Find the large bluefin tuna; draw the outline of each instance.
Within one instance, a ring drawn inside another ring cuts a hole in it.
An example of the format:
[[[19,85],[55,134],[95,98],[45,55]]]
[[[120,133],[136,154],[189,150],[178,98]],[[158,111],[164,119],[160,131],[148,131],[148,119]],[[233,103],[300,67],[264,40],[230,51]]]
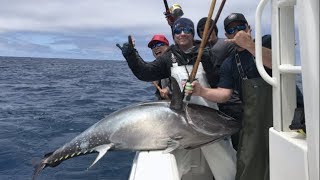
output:
[[[127,107],[109,115],[92,126],[69,142],[53,152],[46,154],[39,164],[35,168],[33,179],[39,174],[41,170],[48,166],[54,167],[60,164],[61,162],[70,158],[95,152],[99,153],[97,157],[90,167],[96,163],[99,159],[105,155],[108,150],[131,150],[135,151],[146,150],[164,150],[168,153],[176,149],[189,148],[195,148],[221,139],[238,131],[240,127],[240,123],[234,119],[226,115],[219,111],[204,106],[182,103],[183,96],[181,92],[175,91],[171,102],[166,101],[143,103]]]

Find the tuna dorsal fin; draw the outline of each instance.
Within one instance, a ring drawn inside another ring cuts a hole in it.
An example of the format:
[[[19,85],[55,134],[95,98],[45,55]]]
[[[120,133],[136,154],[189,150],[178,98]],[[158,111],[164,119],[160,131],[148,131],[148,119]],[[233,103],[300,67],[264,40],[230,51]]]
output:
[[[113,145],[112,143],[110,144],[105,144],[94,148],[94,151],[95,149],[98,153],[99,151],[99,153],[94,162],[90,165],[88,169],[92,167],[95,163],[103,157],[106,153]]]
[[[170,106],[171,109],[177,110],[181,110],[183,106],[183,100],[184,96],[183,92],[181,92],[179,85],[177,81],[174,77],[170,77],[171,84],[172,90],[172,96]]]

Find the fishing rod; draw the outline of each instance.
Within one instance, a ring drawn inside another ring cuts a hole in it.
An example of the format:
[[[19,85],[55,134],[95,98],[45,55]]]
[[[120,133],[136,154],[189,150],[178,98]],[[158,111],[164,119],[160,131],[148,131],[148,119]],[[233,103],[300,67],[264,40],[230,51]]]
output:
[[[154,86],[160,91],[161,91],[161,89],[159,85],[154,81],[153,82]]]
[[[190,82],[194,81],[198,68],[199,64],[200,63],[204,48],[206,45],[208,38],[204,38],[201,40],[200,49],[199,47],[197,58],[192,70],[192,71],[189,77],[188,82]],[[216,0],[212,0],[212,2],[209,10],[208,17],[206,21],[204,30],[203,35],[203,37],[207,37],[208,31],[210,24],[210,20],[212,16],[213,12],[216,2]]]
[[[217,22],[219,18],[223,8],[225,4],[226,0],[222,0],[222,1],[219,8],[214,20],[213,21],[213,25],[211,26],[208,34],[205,38],[206,38],[206,42],[207,42],[212,33],[214,29],[214,26]]]
[[[208,34],[210,23],[211,18],[213,14],[213,12],[216,2],[216,0],[212,0],[212,2],[209,11],[208,16],[206,20],[205,26],[203,34],[203,37],[206,37],[204,38],[202,38],[201,43],[199,48],[197,57],[196,61],[193,66],[192,71],[187,81],[187,82],[192,83],[194,80],[200,63],[204,48],[206,46],[208,38]],[[191,94],[188,94],[186,98],[187,101],[190,101],[191,97]],[[184,86],[183,91],[183,96],[186,94],[184,94],[186,86]]]
[[[218,20],[222,11],[225,4],[226,0],[222,0],[221,4],[220,5],[219,9],[214,20],[214,23],[217,23]]]
[[[167,20],[169,25],[172,27],[173,24],[175,19],[171,13],[168,5],[167,0],[163,0],[165,8],[165,10],[164,14]]]

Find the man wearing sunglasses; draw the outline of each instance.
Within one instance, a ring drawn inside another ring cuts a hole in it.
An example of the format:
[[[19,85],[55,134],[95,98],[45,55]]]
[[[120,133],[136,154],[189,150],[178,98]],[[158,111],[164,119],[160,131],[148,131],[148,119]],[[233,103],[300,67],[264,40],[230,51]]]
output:
[[[216,87],[217,84],[219,80],[219,69],[223,61],[229,56],[234,54],[236,49],[235,50],[235,46],[233,43],[225,42],[223,38],[218,38],[218,29],[216,25],[214,23],[212,19],[210,19],[210,25],[213,26],[213,30],[208,40],[208,41],[207,45],[210,50],[210,54],[212,62],[214,66],[214,72],[213,76],[215,77],[215,85],[212,87]],[[203,34],[207,17],[203,17],[205,18],[200,19],[197,26],[197,32],[198,36],[202,39]]]
[[[156,58],[162,55],[169,47],[169,42],[165,36],[161,34],[156,34],[156,36],[155,34],[149,43],[148,42],[148,47],[152,50],[153,56]],[[159,100],[171,99],[170,98],[171,96],[169,86],[169,78],[165,78],[157,81],[153,81],[153,83],[156,87],[157,89],[155,93]]]
[[[180,88],[183,89],[183,84],[188,78],[192,70],[193,65],[197,57],[199,44],[194,43],[194,39],[195,31],[193,22],[187,18],[180,18],[175,21],[172,27],[172,33],[175,44],[170,46],[168,50],[151,62],[146,63],[140,56],[135,48],[128,43],[124,43],[122,47],[122,53],[135,76],[139,79],[145,81],[152,81],[167,78],[171,76],[175,78],[179,84]],[[202,146],[201,150],[208,163],[213,174],[216,180],[233,180],[236,172],[236,153],[231,144],[230,138],[227,138],[209,145]],[[208,48],[205,48],[202,57],[201,62],[199,65],[196,78],[203,86],[208,87],[215,84],[213,73],[213,66]],[[198,104],[213,108],[218,109],[217,104],[206,100],[204,98],[192,96],[189,103]],[[191,169],[191,166],[184,168],[184,173]],[[187,152],[184,156],[186,160],[190,159]]]
[[[203,97],[214,102],[226,102],[230,97],[233,90],[239,91],[240,97],[244,104],[243,126],[240,132],[240,137],[237,154],[237,167],[236,180],[243,180],[254,179],[265,180],[269,179],[269,165],[268,130],[272,125],[272,87],[262,79],[259,74],[255,64],[255,44],[251,37],[251,30],[246,19],[242,13],[231,13],[224,21],[225,35],[229,38],[225,41],[237,44],[237,52],[224,61],[221,67],[220,75],[220,79],[218,84],[218,88],[211,89],[203,87],[198,82],[193,82],[189,89],[194,89],[186,93]],[[271,37],[266,35],[262,42],[263,46],[262,53],[263,63],[268,73],[271,74]]]
[[[226,58],[235,54],[236,50],[234,43],[226,42],[224,38],[218,38],[218,29],[216,25],[212,19],[210,19],[210,25],[213,29],[209,37],[207,45],[210,50],[210,54],[213,65],[213,72],[212,77],[214,77],[214,85],[210,88],[216,88],[219,81],[220,76],[219,74],[221,65]],[[242,120],[242,114],[243,110],[241,101],[239,97],[239,93],[236,91],[234,91],[231,97],[227,102],[218,104],[219,110],[232,117],[240,121]],[[203,34],[207,17],[202,17],[199,21],[197,25],[197,32],[198,36],[202,39]],[[239,137],[239,132],[231,136],[234,149],[237,150],[238,143]]]

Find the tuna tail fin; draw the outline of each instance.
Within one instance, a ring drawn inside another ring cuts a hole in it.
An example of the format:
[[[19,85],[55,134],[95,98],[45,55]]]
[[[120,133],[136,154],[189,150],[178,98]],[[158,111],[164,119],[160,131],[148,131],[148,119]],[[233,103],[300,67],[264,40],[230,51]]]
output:
[[[44,159],[42,159],[40,163],[37,163],[34,159],[32,163],[35,169],[34,171],[32,180],[36,180],[37,177],[42,170],[46,167],[47,167],[46,159],[54,153],[52,152],[45,154]]]
[[[33,175],[33,176],[32,180],[36,180],[37,177],[42,170],[47,166],[45,162],[44,161],[43,159],[40,163],[34,166],[35,168]]]
[[[174,77],[170,77],[171,84],[172,90],[172,96],[170,106],[171,109],[177,110],[181,110],[183,106],[183,100],[184,96],[183,92],[181,92],[179,85],[177,81]]]

